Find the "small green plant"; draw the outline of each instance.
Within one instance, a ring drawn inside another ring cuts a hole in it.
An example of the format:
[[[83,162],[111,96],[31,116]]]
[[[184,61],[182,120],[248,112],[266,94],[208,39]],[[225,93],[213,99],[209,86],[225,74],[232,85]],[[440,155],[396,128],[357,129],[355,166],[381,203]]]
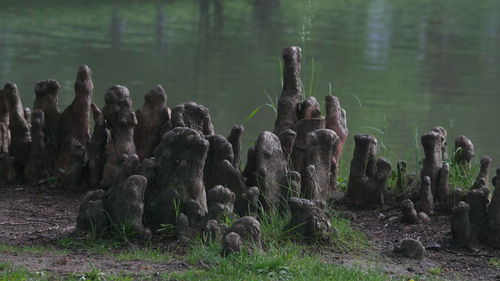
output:
[[[500,258],[490,258],[488,262],[489,265],[495,268],[500,269]]]
[[[178,218],[180,214],[181,205],[180,202],[180,198],[176,198],[172,199],[173,201],[174,210],[175,214],[175,218]]]
[[[160,228],[156,231],[159,233],[164,236],[169,237],[175,237],[176,233],[176,226],[172,224],[160,224]],[[174,209],[175,218],[177,219],[179,216],[181,212],[181,207],[180,198],[173,198],[172,201]]]
[[[277,116],[277,112],[278,98],[275,96],[274,100],[264,89],[264,92],[268,100],[268,103],[265,103],[258,106],[250,113],[242,123],[243,125],[254,117],[263,107],[267,107],[272,109],[272,110]]]
[[[225,212],[222,219],[225,222],[223,223],[229,226],[233,224],[235,219],[238,219],[235,217],[230,216],[227,212]]]
[[[394,188],[397,184],[397,171],[393,169],[390,174],[387,180],[387,181],[386,185],[391,188]]]
[[[337,179],[338,184],[337,187],[344,191],[347,191],[348,184],[348,180],[347,178],[342,176],[338,176]]]
[[[436,267],[432,267],[428,269],[428,272],[433,275],[439,275],[443,273],[443,269],[439,266],[434,266]]]
[[[113,229],[116,235],[113,236],[118,237],[121,239],[121,240],[127,244],[131,245],[130,240],[131,240],[139,235],[139,234],[136,229],[133,225],[132,223],[126,223],[122,224],[117,224],[113,225]]]
[[[95,241],[96,240],[101,236],[104,234],[102,233],[97,233],[97,230],[95,221],[92,219],[91,218],[90,225],[90,231],[88,235],[88,239],[91,240]]]
[[[54,176],[47,174],[46,173],[45,178],[40,179],[37,183],[38,184],[42,184],[57,185],[58,181],[59,183],[59,178]]]
[[[84,273],[81,277],[85,278],[82,280],[97,281],[104,281],[106,280],[105,275],[102,271],[98,270],[94,265],[91,265],[92,268],[90,272]]]
[[[160,228],[156,231],[162,235],[169,237],[175,237],[176,233],[175,234],[176,229],[175,225],[171,224],[160,224]]]

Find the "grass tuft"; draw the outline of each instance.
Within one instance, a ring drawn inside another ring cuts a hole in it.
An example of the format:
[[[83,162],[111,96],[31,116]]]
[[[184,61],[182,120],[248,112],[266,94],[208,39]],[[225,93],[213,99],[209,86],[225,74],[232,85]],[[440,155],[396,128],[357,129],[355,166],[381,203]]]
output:
[[[456,155],[459,151],[455,151],[450,154],[449,160],[450,171],[449,182],[449,186],[453,189],[460,188],[464,191],[468,192],[473,185],[480,169],[480,165],[478,157],[474,157],[471,164],[470,168],[458,163]]]
[[[331,220],[332,226],[335,231],[333,232],[331,240],[335,248],[343,250],[361,250],[366,248],[370,245],[368,240],[364,233],[356,230],[352,228],[350,220],[343,218],[339,217],[337,213],[334,213]]]

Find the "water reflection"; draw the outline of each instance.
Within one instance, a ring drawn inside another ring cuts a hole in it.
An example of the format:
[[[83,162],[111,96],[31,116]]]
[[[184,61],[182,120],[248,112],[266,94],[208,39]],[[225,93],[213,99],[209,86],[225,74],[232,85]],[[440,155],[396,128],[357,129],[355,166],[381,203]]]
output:
[[[428,29],[427,36],[432,45],[426,48],[426,73],[422,76],[427,78],[427,85],[431,91],[433,99],[438,99],[433,102],[434,107],[439,107],[438,102],[449,101],[449,96],[459,95],[464,93],[455,90],[459,88],[459,73],[460,65],[467,57],[462,55],[458,55],[452,51],[456,48],[453,31],[456,29],[455,21],[449,14],[449,7],[440,3],[431,3],[431,9],[430,16],[433,20],[432,27]]]
[[[304,23],[308,1],[258,0],[98,1],[23,0],[9,2],[9,10],[0,8],[0,83],[15,79],[19,86],[26,104],[33,103],[32,89],[35,82],[47,78],[59,79],[65,87],[60,98],[61,108],[71,102],[75,66],[88,62],[93,68],[96,80],[95,102],[102,104],[104,91],[111,85],[119,83],[128,86],[134,98],[135,105],[140,104],[147,89],[159,83],[166,84],[171,104],[193,99],[210,107],[216,127],[224,132],[236,122],[242,122],[254,108],[267,102],[263,88],[272,96],[280,91],[279,57],[282,47],[302,44],[298,30]],[[499,57],[497,52],[500,47],[500,1],[484,0],[479,4],[473,0],[414,0],[408,1],[386,0],[361,1],[349,0],[314,0],[316,6],[311,39],[307,49],[308,55],[316,59],[316,69],[321,68],[315,95],[321,96],[329,90],[328,83],[332,83],[349,115],[351,133],[375,133],[366,128],[386,128],[390,133],[383,141],[397,154],[403,155],[409,151],[416,125],[420,133],[436,125],[449,126],[449,118],[454,120],[454,131],[469,135],[485,153],[500,161],[500,151],[492,141],[500,138],[500,131],[485,131],[484,126],[494,128],[499,117],[495,105],[500,103]],[[246,125],[248,142],[253,142],[260,131],[272,128],[274,113],[266,108],[254,116]],[[353,144],[351,138],[345,147],[348,162]],[[362,108],[354,97],[353,93],[362,101]],[[304,66],[304,72],[311,68],[311,64]]]
[[[427,35],[429,26],[428,21],[428,4],[423,7],[424,12],[419,14],[419,17],[417,25],[417,33],[418,39],[417,37],[418,45],[416,58],[419,62],[425,59],[425,55],[428,45],[427,47],[427,42],[428,38]]]
[[[392,21],[392,9],[389,3],[385,0],[375,0],[370,3],[367,16],[366,40],[365,55],[367,62],[366,67],[370,69],[376,69],[380,70],[385,69],[389,55],[391,45]]]
[[[223,5],[221,0],[213,0],[214,6],[214,19],[213,30],[222,31],[224,23],[224,13]],[[221,34],[221,32],[217,33],[220,34]]]
[[[167,44],[166,37],[166,21],[165,6],[164,4],[160,4],[156,6],[156,10],[155,33],[155,37],[157,49],[160,56],[162,57],[166,55]]]
[[[127,28],[127,24],[126,19],[122,18],[117,8],[114,8],[112,12],[111,19],[110,29],[111,49],[115,50],[120,49],[122,48],[123,42],[124,33],[126,32]]]
[[[9,36],[7,27],[3,26],[4,27],[0,27],[0,64],[1,62],[0,71],[0,77],[5,77],[8,75],[6,74],[10,72],[11,65],[10,60],[11,62],[11,56],[9,56],[9,52],[7,42]],[[3,83],[1,86],[3,87]]]
[[[256,34],[256,40],[255,44],[262,44],[267,47],[259,49],[266,50],[272,46],[268,45],[274,41],[270,37],[274,36],[280,32],[281,28],[280,22],[278,20],[281,15],[281,6],[279,0],[253,0],[253,19],[252,23]]]
[[[199,34],[204,38],[205,42],[210,43],[219,40],[224,30],[224,20],[225,18],[223,4],[221,0],[199,0],[200,5],[199,14],[200,14],[199,21]]]
[[[496,72],[495,67],[498,62],[498,55],[497,55],[499,43],[500,23],[499,13],[500,7],[500,3],[497,1],[489,1],[496,9],[490,9],[487,11],[482,24],[481,29],[482,30],[480,43],[482,52],[482,61],[486,68],[491,70],[492,72]]]
[[[199,9],[198,32],[196,48],[195,66],[194,67],[196,92],[198,93],[198,97],[196,97],[202,101],[206,99],[204,95],[212,89],[216,73],[213,72],[213,67],[221,58],[217,56],[223,43],[223,39],[222,35],[224,31],[224,11],[222,2],[219,0],[199,0]]]

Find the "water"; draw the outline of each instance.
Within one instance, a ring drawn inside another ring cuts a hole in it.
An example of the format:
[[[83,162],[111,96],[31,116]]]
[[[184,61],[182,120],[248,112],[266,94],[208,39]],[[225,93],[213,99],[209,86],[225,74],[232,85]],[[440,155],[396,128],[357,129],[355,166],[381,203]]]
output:
[[[83,63],[92,67],[95,86],[94,101],[102,106],[106,89],[115,84],[125,85],[130,89],[136,109],[143,103],[143,94],[159,83],[166,88],[170,106],[192,99],[209,107],[217,133],[227,135],[233,124],[242,123],[256,107],[268,102],[265,92],[274,97],[280,94],[280,53],[285,46],[302,45],[304,52],[304,84],[307,89],[314,88],[314,93],[321,101],[332,85],[333,93],[339,97],[348,114],[349,138],[344,155],[344,166],[350,160],[353,147],[352,135],[359,133],[372,133],[384,146],[382,153],[394,161],[400,158],[416,163],[415,133],[420,134],[437,125],[447,127],[451,144],[455,135],[466,134],[474,142],[478,154],[493,156],[495,165],[500,165],[500,130],[496,129],[499,117],[500,87],[500,1],[492,0],[371,0],[189,0],[167,1],[110,1],[94,0],[78,1],[34,0],[12,1],[0,0],[0,83],[12,81],[18,84],[25,105],[30,106],[34,100],[33,85],[41,79],[56,78],[63,87],[60,97],[61,109],[72,101],[72,87],[77,67]],[[251,146],[260,131],[273,129],[274,113],[269,107],[263,107],[254,117],[246,122],[245,147]],[[315,83],[310,83],[314,60]]]

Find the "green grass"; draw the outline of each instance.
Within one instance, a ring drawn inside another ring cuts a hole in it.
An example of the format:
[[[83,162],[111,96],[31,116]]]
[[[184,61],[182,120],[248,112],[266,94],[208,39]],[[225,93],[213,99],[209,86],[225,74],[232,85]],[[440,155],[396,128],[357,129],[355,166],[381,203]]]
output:
[[[120,240],[99,239],[93,240],[78,240],[70,238],[65,238],[58,241],[58,243],[63,249],[68,250],[77,249],[86,251],[91,254],[97,254],[114,257],[118,260],[128,261],[132,260],[136,260],[156,262],[164,262],[172,260],[175,257],[170,253],[164,252],[150,245],[144,246],[138,246],[124,242]]]
[[[291,215],[288,209],[283,215],[278,212],[269,212],[264,214],[260,216],[260,221],[262,233],[262,237],[264,241],[268,241],[283,242],[292,239],[297,238],[290,233],[284,231],[285,226],[287,225],[290,220]]]
[[[336,249],[347,250],[359,250],[364,249],[370,246],[369,242],[364,233],[353,229],[349,220],[340,217],[334,213],[331,220],[332,226],[335,231],[332,234],[332,243]]]
[[[27,280],[31,278],[40,277],[44,278],[42,277],[44,276],[36,276],[41,274],[30,273],[27,269],[19,267],[15,267],[8,263],[2,262],[0,262],[0,280],[18,281],[23,280]],[[37,279],[39,280],[43,280],[44,279]]]
[[[3,243],[0,243],[0,253],[2,252],[17,253],[22,253],[37,254],[42,255],[48,253],[62,254],[66,254],[69,252],[68,251],[64,249],[60,249],[52,246],[30,245],[29,246],[19,245],[11,245]]]
[[[479,171],[480,170],[479,157],[475,156],[472,161],[470,169],[458,163],[455,159],[455,152],[450,155],[450,159],[449,163],[450,167],[449,186],[453,189],[457,188],[461,188],[462,190],[467,191],[471,188],[475,181]]]
[[[352,228],[349,220],[339,217],[337,212],[330,210],[333,228],[331,244],[314,245],[303,243],[290,236],[284,229],[290,218],[289,211],[282,215],[272,212],[262,216],[261,221],[263,243],[263,249],[252,249],[244,248],[241,252],[224,257],[220,256],[221,248],[220,242],[209,241],[206,236],[200,235],[193,240],[185,256],[175,257],[190,264],[190,268],[184,271],[174,272],[162,272],[157,275],[132,275],[128,274],[108,275],[95,268],[88,272],[71,274],[70,276],[59,276],[49,272],[29,272],[25,267],[17,267],[6,264],[0,264],[0,280],[41,280],[93,280],[97,281],[108,280],[261,280],[390,280],[390,277],[378,271],[368,271],[355,267],[348,267],[340,265],[330,264],[320,252],[324,249],[350,251],[366,248],[369,244],[364,234]],[[52,248],[29,248],[24,251],[30,252],[59,251],[65,252],[75,249],[84,250],[91,254],[101,254],[114,257],[120,260],[139,260],[157,262],[164,262],[174,259],[174,256],[149,246],[141,248],[127,244],[120,240],[79,240],[72,238],[64,238],[58,243],[62,250],[56,247]],[[4,246],[5,250],[14,251],[16,246]]]
[[[304,245],[290,242],[267,241],[264,246],[265,250],[254,249],[253,253],[243,251],[224,258],[220,256],[220,246],[213,242],[203,243],[202,239],[197,239],[193,245],[187,260],[193,265],[204,264],[207,269],[196,269],[180,273],[175,273],[169,276],[163,276],[167,280],[387,280],[387,276],[377,272],[364,272],[355,268],[348,268],[324,263],[314,254],[308,253]]]
[[[324,263],[314,254],[307,253],[305,246],[297,243],[269,241],[265,245],[265,250],[254,250],[250,253],[247,249],[224,258],[220,255],[220,244],[216,242],[207,242],[200,238],[194,240],[186,260],[193,265],[192,269],[182,272],[164,273],[158,276],[107,275],[96,269],[84,273],[74,274],[64,277],[45,272],[29,272],[25,267],[15,267],[8,264],[0,264],[0,280],[38,280],[42,281],[49,280],[93,280],[97,281],[106,280],[387,280],[387,276],[379,272],[365,272],[356,268],[349,268]],[[204,265],[203,269],[198,265]]]
[[[281,215],[277,212],[270,212],[260,218],[262,232],[263,250],[257,249],[250,250],[245,249],[240,253],[234,254],[224,258],[220,255],[221,248],[219,243],[208,241],[204,236],[198,236],[193,242],[186,259],[191,265],[204,265],[204,269],[195,269],[162,277],[168,280],[387,280],[387,276],[377,272],[365,272],[355,268],[349,268],[324,263],[315,251],[329,245],[312,245],[299,242],[291,234],[283,231],[290,218],[290,212]],[[364,234],[353,229],[348,220],[340,218],[332,210],[332,226],[334,230],[331,235],[332,247],[338,250],[352,250],[366,248],[369,244]]]
[[[464,166],[451,162],[450,165],[450,169],[449,186],[454,189],[459,188],[467,192],[473,185],[479,170],[479,166],[473,165],[470,169],[466,169]]]
[[[154,248],[140,248],[134,247],[134,248],[116,253],[114,256],[119,260],[138,260],[156,262],[164,262],[173,260],[174,256],[172,254],[163,252],[158,249]]]
[[[121,274],[116,275],[114,274],[106,274],[94,268],[91,271],[83,273],[75,273],[68,276],[63,276],[47,271],[30,272],[26,267],[20,266],[15,266],[11,264],[3,262],[0,262],[0,281],[57,281],[59,280],[64,281],[78,281],[82,280],[89,281],[127,281],[138,280],[136,276],[129,276]],[[146,277],[141,279],[144,280],[148,278]]]
[[[120,240],[112,239],[82,239],[68,238],[64,238],[57,241],[59,247],[63,249],[70,250],[84,250],[91,254],[96,254],[109,255],[116,252],[118,250],[127,246],[128,244]]]

